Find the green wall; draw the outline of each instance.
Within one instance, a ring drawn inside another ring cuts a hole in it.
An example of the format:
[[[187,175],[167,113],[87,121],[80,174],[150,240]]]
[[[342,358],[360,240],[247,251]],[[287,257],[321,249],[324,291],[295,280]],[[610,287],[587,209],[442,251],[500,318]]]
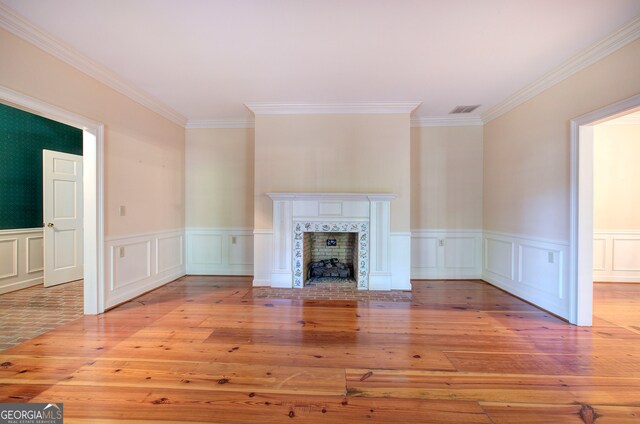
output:
[[[81,130],[32,114],[0,104],[0,230],[42,227],[43,223],[42,212],[42,149],[82,155],[83,134]]]

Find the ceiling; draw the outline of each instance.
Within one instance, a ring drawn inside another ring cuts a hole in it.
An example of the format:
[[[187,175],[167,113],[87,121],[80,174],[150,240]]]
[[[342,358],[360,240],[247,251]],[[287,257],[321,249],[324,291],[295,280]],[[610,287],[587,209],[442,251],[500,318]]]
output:
[[[330,103],[422,101],[422,105],[413,113],[416,118],[444,117],[457,105],[483,105],[469,116],[477,117],[640,15],[640,0],[229,0],[0,0],[27,20],[191,120],[247,119],[251,116],[244,103]]]

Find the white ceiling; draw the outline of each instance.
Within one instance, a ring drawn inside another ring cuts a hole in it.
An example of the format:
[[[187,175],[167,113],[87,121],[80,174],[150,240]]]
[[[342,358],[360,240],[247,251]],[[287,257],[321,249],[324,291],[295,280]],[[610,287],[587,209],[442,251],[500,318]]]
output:
[[[603,38],[640,14],[640,0],[223,0],[0,0],[32,23],[96,61],[191,120],[220,119],[245,119],[251,116],[244,104],[259,102],[290,103],[329,103],[422,101],[422,105],[413,113],[415,117],[443,117],[456,105],[483,104],[470,116],[478,116]]]

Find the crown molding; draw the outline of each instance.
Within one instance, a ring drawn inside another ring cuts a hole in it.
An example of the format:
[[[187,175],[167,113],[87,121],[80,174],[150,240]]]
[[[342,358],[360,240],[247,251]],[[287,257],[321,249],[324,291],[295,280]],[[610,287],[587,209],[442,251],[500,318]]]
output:
[[[0,3],[0,27],[10,32],[79,70],[154,112],[155,112],[178,125],[184,127],[187,122],[186,117],[164,104],[154,97],[134,86],[104,66],[90,59],[72,47],[39,28],[9,8]]]
[[[411,113],[423,102],[361,102],[357,103],[247,103],[244,105],[256,115],[281,114],[380,114]]]
[[[476,116],[474,117],[446,116],[439,117],[419,117],[411,119],[411,127],[429,127],[452,126],[482,126],[484,123],[481,118]]]
[[[517,92],[481,115],[482,119],[485,123],[495,119],[534,97],[558,83],[566,79],[640,37],[640,15],[616,31],[565,62],[558,67]]]
[[[201,119],[199,120],[188,120],[185,127],[188,129],[208,129],[241,128],[254,128],[254,121],[251,119]]]

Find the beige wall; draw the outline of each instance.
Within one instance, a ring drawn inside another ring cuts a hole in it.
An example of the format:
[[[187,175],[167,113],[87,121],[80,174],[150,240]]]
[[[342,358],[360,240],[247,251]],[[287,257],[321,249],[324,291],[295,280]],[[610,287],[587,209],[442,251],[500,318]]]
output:
[[[547,90],[511,111],[485,125],[484,136],[484,206],[483,211],[484,229],[561,240],[569,240],[569,120],[578,116],[640,93],[640,40],[637,40]]]
[[[411,226],[412,230],[437,229],[482,229],[482,182],[483,128],[479,126],[462,126],[460,127],[428,127],[411,129]]]
[[[640,131],[640,125],[596,125],[594,129],[594,230],[599,231],[609,231],[640,230],[640,215],[637,210],[640,203]]]
[[[113,236],[180,228],[184,226],[184,129],[129,99],[92,78],[4,30],[0,30],[0,84],[11,89],[105,124],[105,215],[106,235]],[[120,205],[126,206],[126,216],[120,218],[118,211]]]
[[[253,228],[254,147],[254,129],[187,129],[186,134],[185,174],[186,220],[186,227],[219,227],[223,228],[236,227]]]
[[[410,130],[408,114],[388,114],[365,115],[354,114],[350,115],[260,115],[256,117],[255,164],[255,229],[270,229],[272,225],[272,203],[265,193],[270,192],[350,192],[393,193],[399,196],[391,203],[391,231],[410,231]]]

